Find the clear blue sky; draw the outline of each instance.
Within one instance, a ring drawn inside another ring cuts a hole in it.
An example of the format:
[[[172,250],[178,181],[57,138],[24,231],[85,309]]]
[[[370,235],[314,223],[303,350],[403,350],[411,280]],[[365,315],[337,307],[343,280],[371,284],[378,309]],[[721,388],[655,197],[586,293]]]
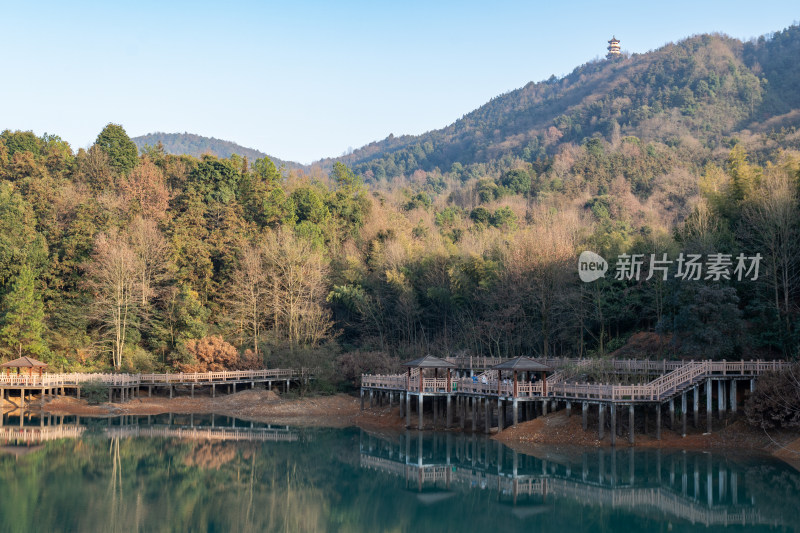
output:
[[[385,2],[355,0],[274,2],[237,1],[221,2],[85,2],[14,2],[0,1],[0,30],[5,50],[0,81],[0,127],[58,134],[77,148],[89,146],[107,122],[121,123],[131,137],[155,131],[195,133],[234,141],[284,159],[306,163],[395,134],[416,134],[445,126],[495,96],[534,81],[567,74],[576,66],[604,55],[607,40],[615,34],[627,52],[645,52],[696,33],[719,32],[745,39],[783,29],[800,18],[797,1],[677,1],[656,3],[623,1],[416,1]]]

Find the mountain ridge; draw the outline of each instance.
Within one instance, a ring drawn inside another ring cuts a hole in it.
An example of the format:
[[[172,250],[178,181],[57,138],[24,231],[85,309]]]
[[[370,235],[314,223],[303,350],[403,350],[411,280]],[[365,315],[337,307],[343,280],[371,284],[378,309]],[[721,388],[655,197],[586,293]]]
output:
[[[283,166],[288,169],[295,169],[304,168],[302,164],[277,158],[255,149],[242,146],[234,142],[216,138],[203,136],[186,132],[182,133],[174,133],[155,132],[131,138],[141,152],[146,145],[155,146],[161,141],[166,153],[174,155],[188,155],[200,158],[203,154],[210,153],[221,158],[227,158],[234,154],[248,158],[251,162],[268,156],[278,167]]]

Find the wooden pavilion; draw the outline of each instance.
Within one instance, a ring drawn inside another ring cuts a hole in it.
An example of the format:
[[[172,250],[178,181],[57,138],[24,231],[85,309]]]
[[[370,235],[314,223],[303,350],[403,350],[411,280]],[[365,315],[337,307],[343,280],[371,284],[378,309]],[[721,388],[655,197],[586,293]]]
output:
[[[413,367],[419,369],[419,393],[424,392],[423,374],[425,369],[433,369],[434,373],[434,378],[438,378],[438,369],[446,369],[446,384],[445,391],[449,393],[452,389],[451,374],[451,369],[455,369],[456,365],[445,360],[429,355],[401,364],[407,368],[407,389],[411,390],[411,372]]]
[[[29,377],[32,377],[33,370],[35,367],[38,371],[38,376],[41,377],[43,368],[49,366],[45,363],[26,356],[23,356],[19,358],[0,365],[0,369],[5,369],[7,375],[10,373],[11,369],[16,368],[17,370],[17,374],[21,374],[21,368],[27,368]]]
[[[542,385],[542,397],[547,396],[546,381],[546,372],[553,372],[553,368],[538,362],[528,357],[521,356],[514,358],[492,367],[492,369],[498,371],[498,395],[500,395],[500,385],[502,381],[502,375],[503,371],[513,371],[513,397],[517,397],[518,393],[518,373],[522,372],[526,373],[526,377],[533,373],[537,373],[541,375]]]

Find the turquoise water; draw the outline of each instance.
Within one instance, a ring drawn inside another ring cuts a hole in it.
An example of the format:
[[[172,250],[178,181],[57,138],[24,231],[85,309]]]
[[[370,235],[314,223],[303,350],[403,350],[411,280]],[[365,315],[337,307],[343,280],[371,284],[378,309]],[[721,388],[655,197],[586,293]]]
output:
[[[30,417],[20,426],[18,417],[4,417],[0,455],[0,531],[367,531],[494,532],[509,531],[793,531],[799,525],[800,473],[779,460],[719,452],[705,453],[675,451],[578,448],[543,448],[527,456],[483,437],[454,433],[410,433],[377,435],[362,430],[300,429],[256,424],[219,416],[160,415],[103,419]]]

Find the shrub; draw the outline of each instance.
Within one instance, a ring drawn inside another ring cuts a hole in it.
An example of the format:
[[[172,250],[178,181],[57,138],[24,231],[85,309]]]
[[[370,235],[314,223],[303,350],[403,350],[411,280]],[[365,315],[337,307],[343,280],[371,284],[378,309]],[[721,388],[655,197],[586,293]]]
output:
[[[108,399],[108,387],[99,382],[91,381],[80,383],[81,396],[87,401],[89,405],[98,405]]]
[[[800,364],[796,364],[784,371],[765,373],[758,380],[756,389],[747,401],[745,407],[745,412],[749,423],[765,429],[778,428],[800,427]]]

